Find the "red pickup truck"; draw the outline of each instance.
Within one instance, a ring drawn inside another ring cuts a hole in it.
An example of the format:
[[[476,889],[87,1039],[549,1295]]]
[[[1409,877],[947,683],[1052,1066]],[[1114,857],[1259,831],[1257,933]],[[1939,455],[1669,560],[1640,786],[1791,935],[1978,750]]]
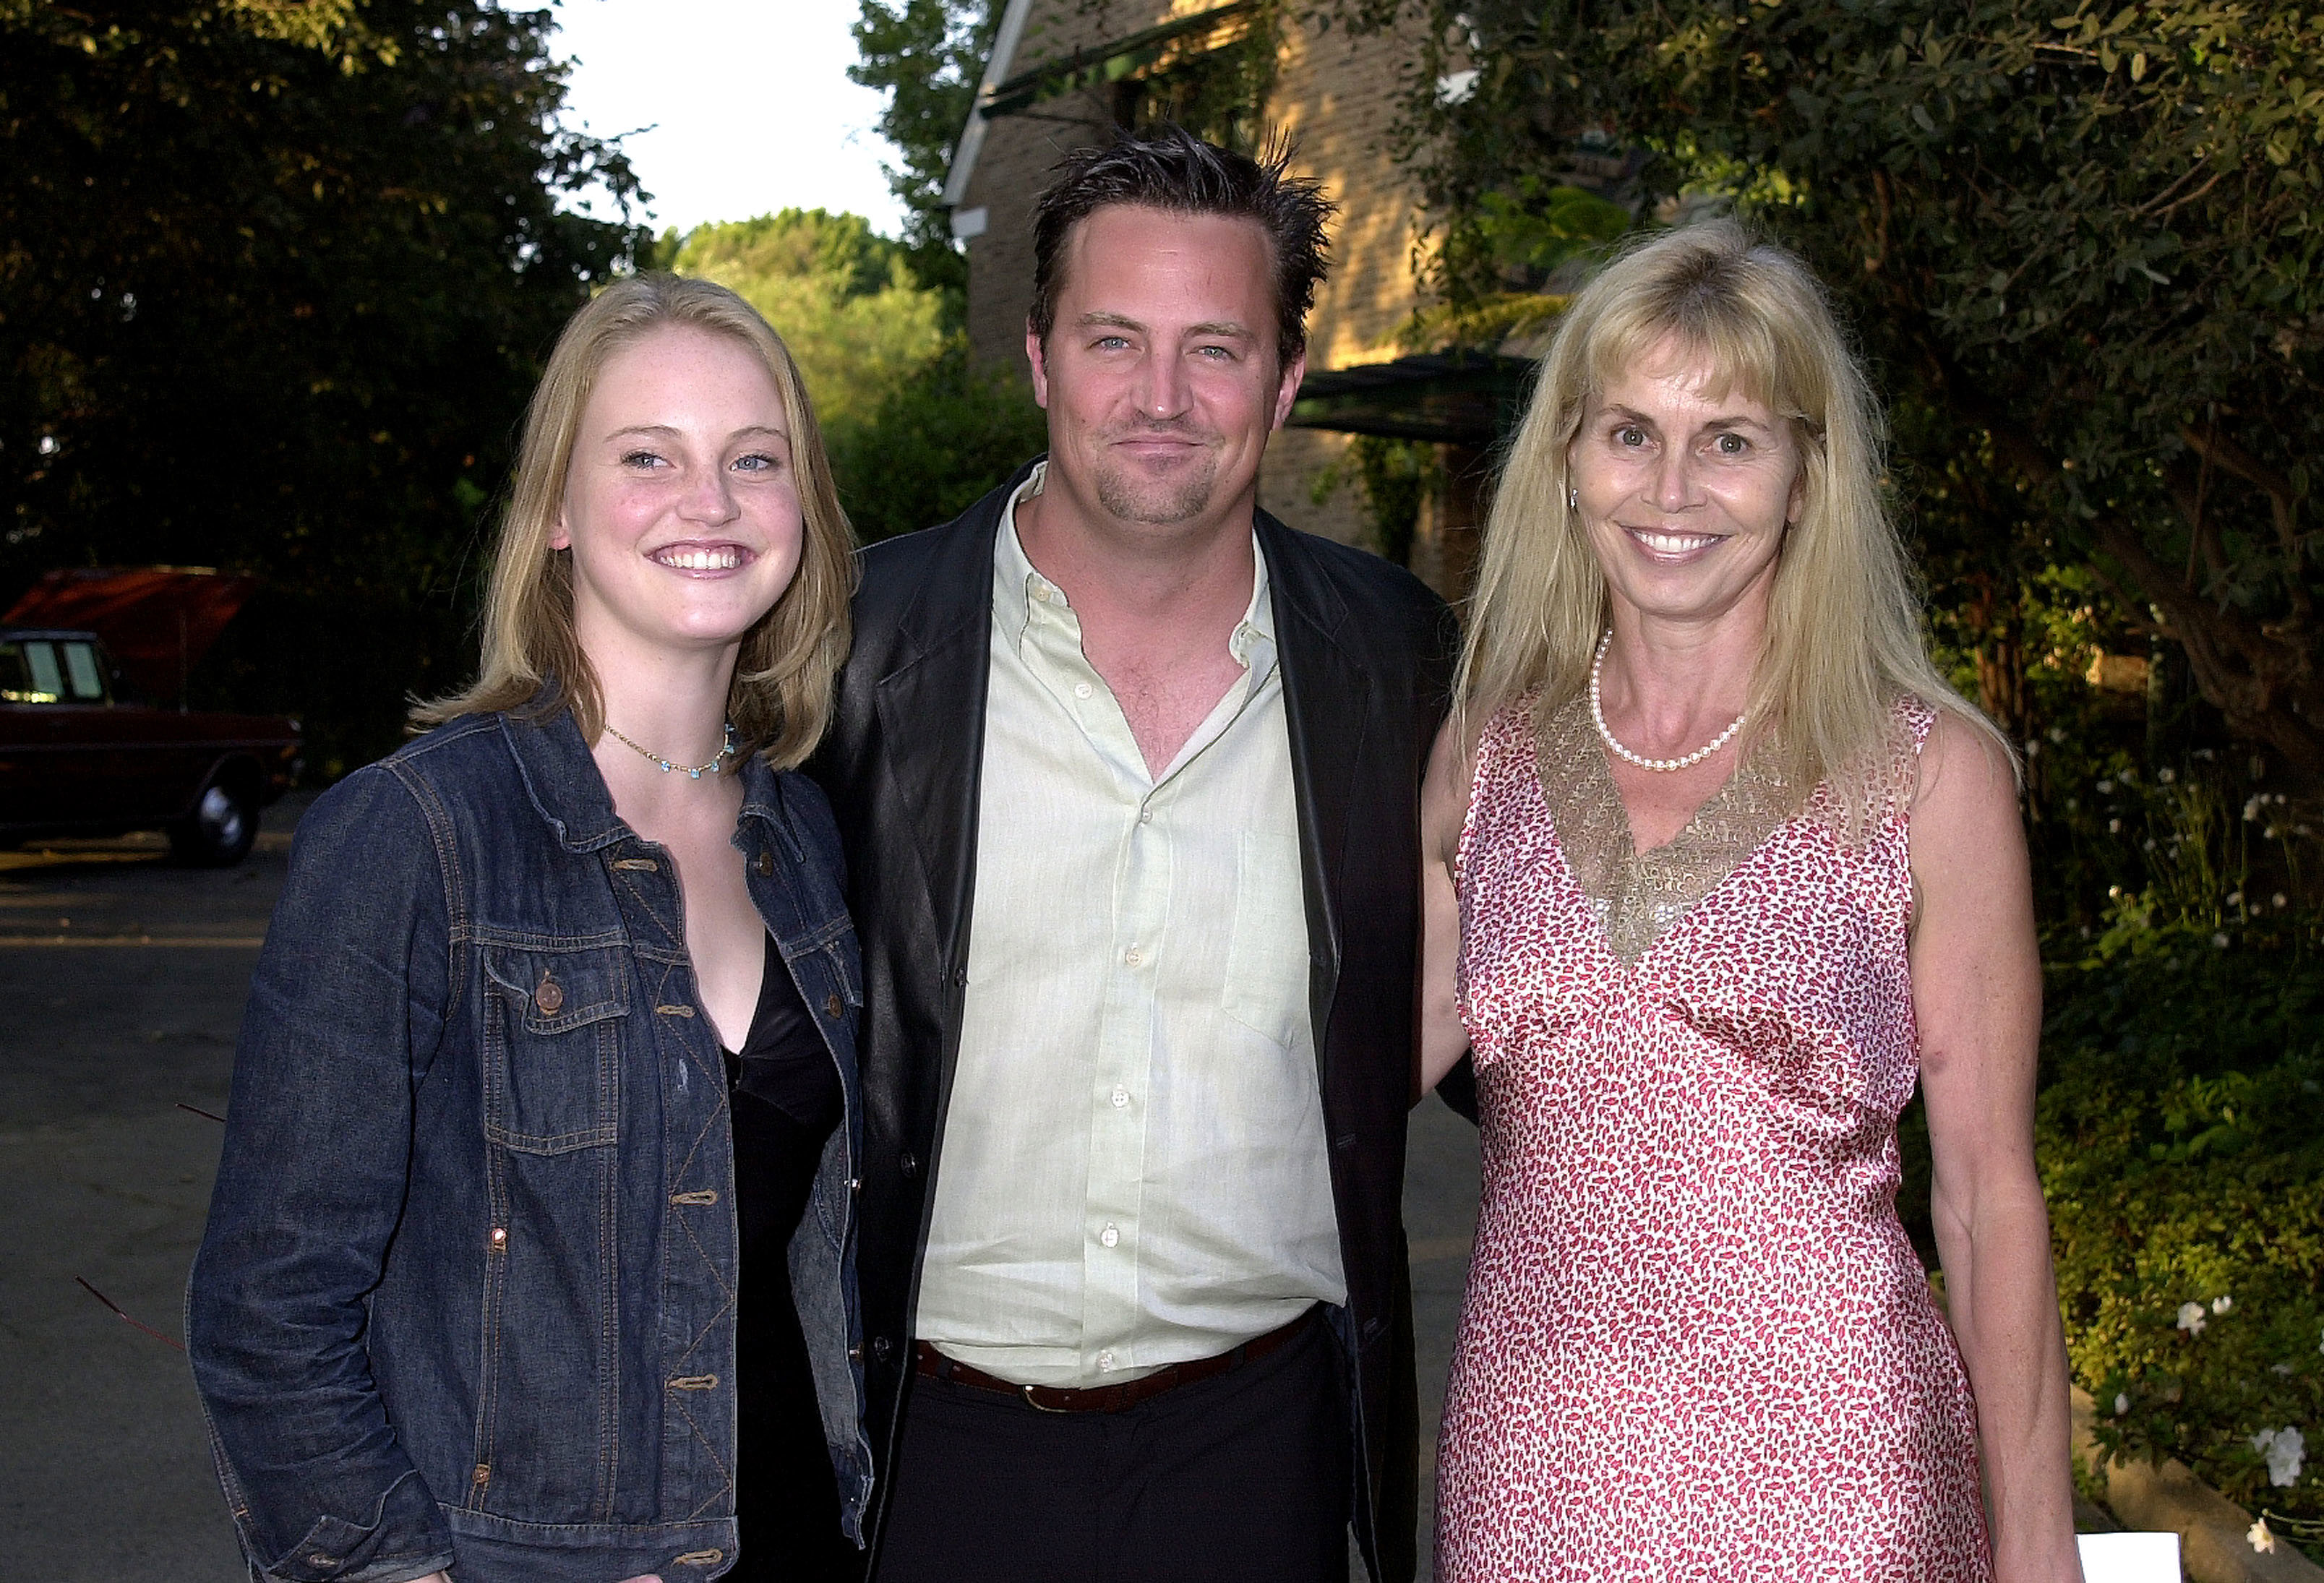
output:
[[[143,702],[168,676],[127,676],[108,654],[97,621],[85,625],[0,624],[0,844],[60,835],[106,835],[143,829],[164,830],[181,861],[222,867],[241,861],[255,839],[260,811],[287,790],[299,770],[300,723],[286,718],[198,712]],[[37,588],[7,614],[12,621],[76,603],[88,608],[99,577],[154,579],[155,574],[69,574]],[[180,685],[185,667],[224,621],[185,621],[181,603],[174,622]],[[152,626],[154,600],[147,597],[135,619],[101,611],[137,645],[140,621]],[[35,597],[60,591],[80,598]],[[172,580],[200,575],[171,571]]]

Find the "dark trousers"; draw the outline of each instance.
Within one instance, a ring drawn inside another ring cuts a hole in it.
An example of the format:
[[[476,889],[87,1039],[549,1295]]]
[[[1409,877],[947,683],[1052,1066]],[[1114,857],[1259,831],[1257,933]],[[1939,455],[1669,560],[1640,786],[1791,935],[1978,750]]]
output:
[[[992,1390],[924,1376],[913,1378],[873,1578],[879,1583],[1346,1583],[1352,1467],[1349,1412],[1337,1343],[1318,1315],[1289,1345],[1220,1376],[1181,1386],[1118,1413],[1049,1413]]]

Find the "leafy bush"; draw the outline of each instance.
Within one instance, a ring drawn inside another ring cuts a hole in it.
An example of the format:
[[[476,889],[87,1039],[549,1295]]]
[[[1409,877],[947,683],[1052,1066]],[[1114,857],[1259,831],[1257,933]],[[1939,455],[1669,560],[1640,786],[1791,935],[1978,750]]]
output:
[[[1017,466],[1047,448],[1046,418],[1019,374],[973,368],[958,340],[889,391],[865,421],[832,425],[827,436],[841,498],[860,538],[866,543],[949,520],[1007,478]]]
[[[2324,964],[2305,928],[2182,919],[2156,925],[2149,900],[2126,901],[2085,957],[2052,965],[2037,1137],[2074,1377],[2098,1403],[2098,1438],[2116,1456],[2181,1459],[2236,1501],[2294,1518],[2324,1518],[2324,1477],[2272,1437],[2292,1428],[2319,1453],[2324,1447]]]

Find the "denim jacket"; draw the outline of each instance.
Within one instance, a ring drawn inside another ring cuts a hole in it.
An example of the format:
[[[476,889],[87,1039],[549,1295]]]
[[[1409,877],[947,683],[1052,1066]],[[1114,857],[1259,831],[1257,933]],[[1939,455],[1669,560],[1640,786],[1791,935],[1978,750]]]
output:
[[[727,1092],[716,1036],[699,1008],[669,860],[620,821],[571,714],[540,721],[500,714],[463,717],[345,779],[308,811],[254,979],[237,1055],[224,1155],[188,1296],[187,1336],[218,1469],[254,1577],[285,1583],[398,1583],[449,1566],[459,1583],[606,1583],[656,1572],[668,1583],[720,1577],[735,1560],[736,1337],[737,1229]],[[862,988],[832,811],[813,782],[745,759],[736,834],[750,889],[844,1080],[844,1119],[829,1144],[788,1261],[849,1534],[857,1539],[871,1480],[854,1266],[862,1111],[853,1047]]]

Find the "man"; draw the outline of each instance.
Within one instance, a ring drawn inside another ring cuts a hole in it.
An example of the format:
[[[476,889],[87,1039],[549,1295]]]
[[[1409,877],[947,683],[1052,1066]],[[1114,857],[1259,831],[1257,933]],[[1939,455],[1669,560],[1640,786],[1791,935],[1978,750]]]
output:
[[[1171,128],[1068,159],[1036,212],[1036,296],[1025,341],[1052,448],[954,523],[868,549],[835,724],[818,763],[842,822],[870,1003],[861,1043],[867,1126],[859,1247],[882,1579],[1344,1579],[1349,1521],[1377,1578],[1411,1577],[1416,1419],[1400,1193],[1414,1067],[1417,784],[1449,686],[1453,631],[1444,606],[1401,568],[1287,529],[1255,508],[1260,456],[1302,381],[1305,316],[1323,269],[1328,206],[1310,182]]]

